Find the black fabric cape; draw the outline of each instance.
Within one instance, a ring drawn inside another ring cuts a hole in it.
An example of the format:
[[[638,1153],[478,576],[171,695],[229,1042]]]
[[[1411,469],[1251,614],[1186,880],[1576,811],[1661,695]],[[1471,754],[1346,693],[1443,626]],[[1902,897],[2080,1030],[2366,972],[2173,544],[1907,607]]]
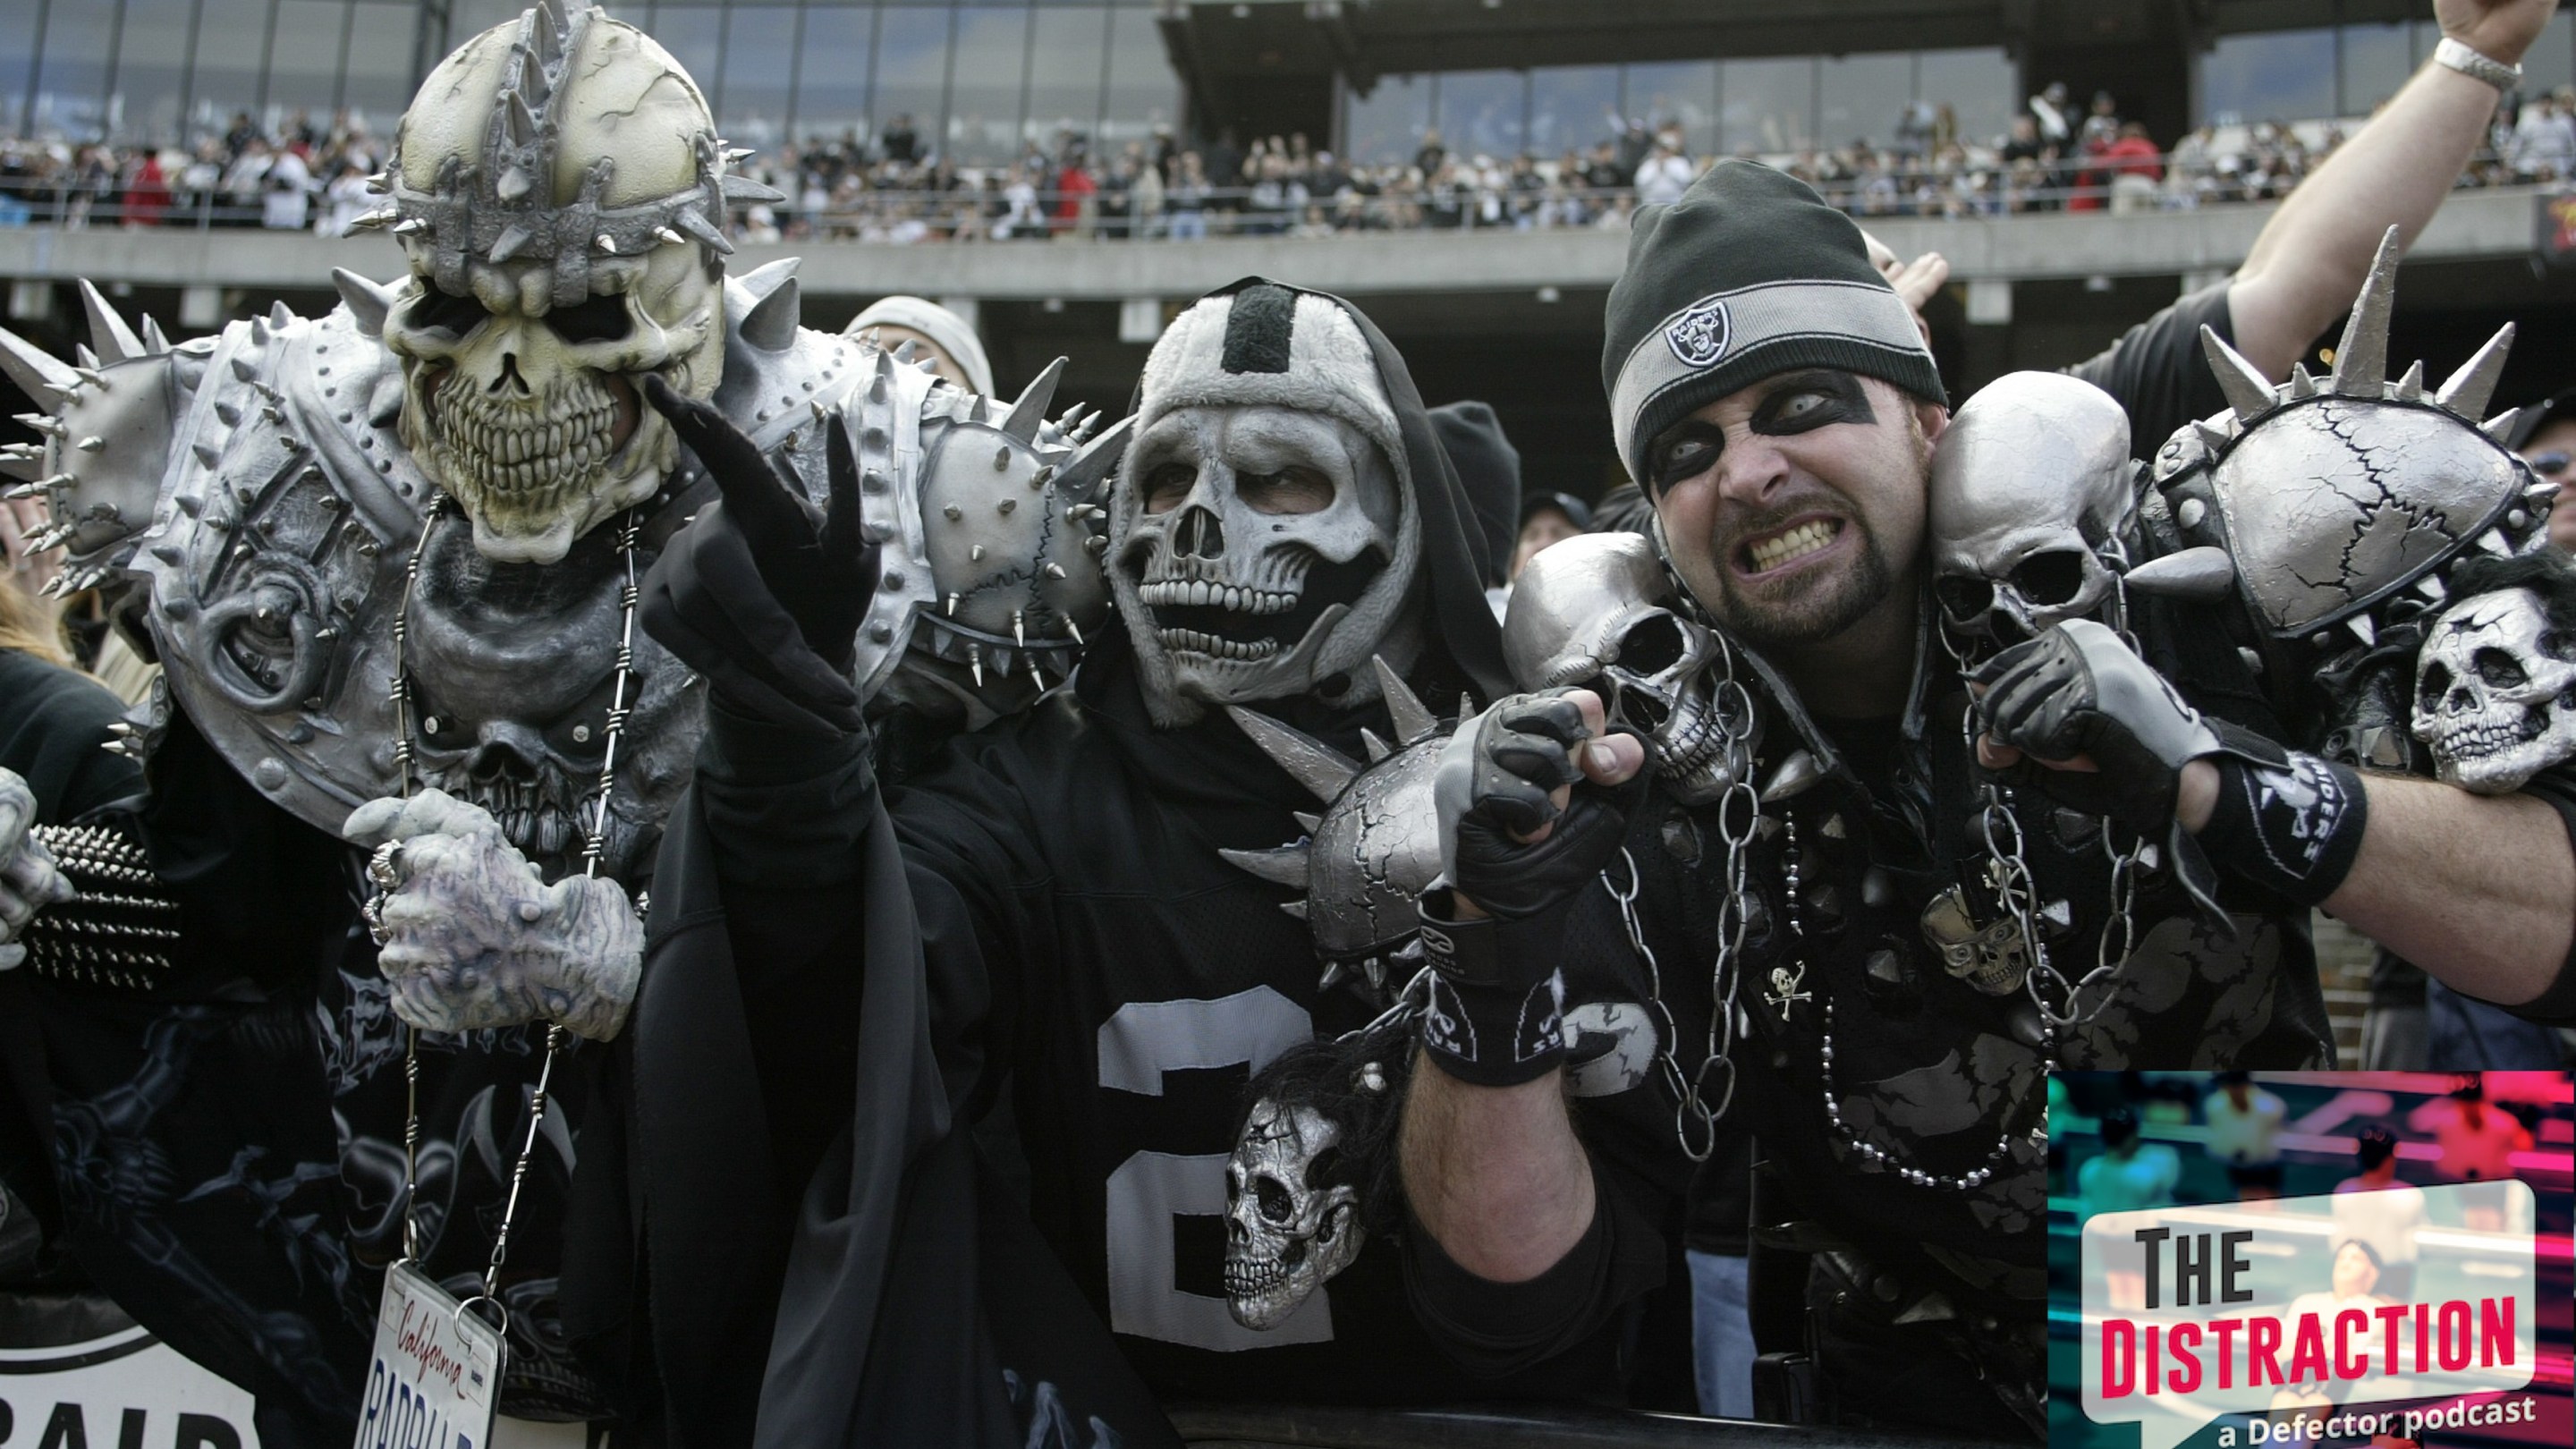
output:
[[[686,1444],[1032,1443],[1090,1447],[1108,1427],[1130,1446],[1173,1442],[1131,1359],[1147,1351],[1146,1380],[1168,1395],[1186,1378],[1134,1337],[1112,1341],[1099,1295],[1096,1178],[1081,1159],[1126,1147],[1057,1118],[1100,1094],[1090,1017],[1132,991],[1148,999],[1226,995],[1211,979],[1256,981],[1330,1031],[1360,1024],[1373,1009],[1348,993],[1321,1001],[1308,929],[1278,910],[1284,892],[1222,863],[1216,847],[1266,848],[1297,838],[1293,813],[1316,804],[1218,713],[1185,730],[1151,728],[1123,632],[1108,633],[1076,681],[1023,717],[961,741],[880,803],[870,786],[863,742],[769,728],[714,706],[697,782],[674,820],[657,868],[644,979],[626,1052],[632,1110],[621,1146],[629,1194],[586,1205],[577,1238],[596,1248],[567,1266],[567,1319],[576,1334],[627,1369],[641,1441]],[[1422,574],[1436,642],[1413,676],[1427,700],[1507,692],[1498,631],[1482,599],[1482,535],[1400,358],[1364,316],[1342,304],[1369,338],[1401,426],[1425,543]],[[1457,1396],[1468,1391],[1410,1320],[1391,1251],[1347,1318],[1386,1339],[1332,1355],[1280,1350],[1322,1381],[1374,1356],[1376,1383],[1342,1383],[1344,1394]],[[1040,1242],[961,1128],[990,1110],[1009,1082],[1034,1170]],[[1361,725],[1384,727],[1385,708],[1294,700],[1272,711],[1355,752]],[[1198,1153],[1227,1149],[1239,1108],[1229,1087],[1164,1123]],[[1233,1375],[1239,1397],[1293,1395],[1295,1383]]]

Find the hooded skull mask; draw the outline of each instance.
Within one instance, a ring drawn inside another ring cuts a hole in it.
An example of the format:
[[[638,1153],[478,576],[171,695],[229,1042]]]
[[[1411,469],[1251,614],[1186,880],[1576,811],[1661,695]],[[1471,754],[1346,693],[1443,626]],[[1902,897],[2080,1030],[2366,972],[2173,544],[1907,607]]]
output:
[[[727,199],[767,191],[723,173],[729,158],[700,93],[681,65],[644,33],[586,6],[565,11],[550,0],[458,48],[430,74],[420,93],[443,99],[408,111],[394,143],[392,219],[412,272],[384,319],[383,340],[403,365],[401,438],[427,475],[464,507],[478,550],[497,561],[555,563],[581,534],[658,491],[675,458],[676,439],[637,387],[651,373],[691,396],[708,397],[719,382],[725,338],[722,219]]]
[[[2496,794],[2519,790],[2535,775],[2576,756],[2576,569],[2547,554],[2472,562],[2455,575],[2462,593],[2427,625],[2419,655],[2410,728],[2430,750],[2438,778],[2476,793]]]
[[[1423,528],[1405,443],[1368,337],[1332,299],[1260,283],[1199,301],[1172,324],[1152,350],[1141,385],[1136,429],[1114,490],[1111,512],[1111,588],[1131,633],[1150,715],[1163,728],[1193,724],[1208,707],[1319,693],[1335,704],[1364,703],[1377,695],[1371,655],[1408,669],[1422,644],[1417,595]]]

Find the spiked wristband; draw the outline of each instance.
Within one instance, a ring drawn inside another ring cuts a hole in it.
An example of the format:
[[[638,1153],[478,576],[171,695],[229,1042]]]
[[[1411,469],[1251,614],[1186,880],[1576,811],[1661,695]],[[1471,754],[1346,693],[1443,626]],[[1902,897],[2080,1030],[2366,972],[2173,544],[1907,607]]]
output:
[[[1479,1086],[1502,1087],[1532,1081],[1561,1066],[1566,1046],[1562,1026],[1564,984],[1558,965],[1567,911],[1563,904],[1520,918],[1457,919],[1450,889],[1437,886],[1419,902],[1420,937],[1429,974],[1429,996],[1420,1027],[1422,1046],[1448,1076]]]
[[[2220,772],[2218,795],[2209,821],[2197,834],[2197,843],[2216,866],[2303,906],[2318,906],[2341,885],[2356,859],[2367,820],[2367,799],[2360,776],[2353,770],[2223,724],[2217,728],[2226,749],[2207,758]]]

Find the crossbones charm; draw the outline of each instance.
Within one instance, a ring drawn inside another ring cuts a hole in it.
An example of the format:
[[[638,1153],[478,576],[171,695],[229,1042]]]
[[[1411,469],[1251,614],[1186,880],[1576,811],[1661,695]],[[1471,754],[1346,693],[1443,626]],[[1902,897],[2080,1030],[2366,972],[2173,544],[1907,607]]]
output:
[[[1786,967],[1774,967],[1770,974],[1770,989],[1765,994],[1765,998],[1785,1024],[1791,1021],[1794,1004],[1811,1000],[1811,994],[1801,989],[1806,965],[1801,961],[1794,973]]]

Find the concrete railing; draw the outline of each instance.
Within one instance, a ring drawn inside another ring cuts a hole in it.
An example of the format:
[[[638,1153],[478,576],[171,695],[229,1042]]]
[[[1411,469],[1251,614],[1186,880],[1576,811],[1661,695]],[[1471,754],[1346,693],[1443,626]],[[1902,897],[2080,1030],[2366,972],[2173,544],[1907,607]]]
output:
[[[940,297],[1094,301],[1190,297],[1251,273],[1345,294],[1503,292],[1606,287],[1617,278],[1627,250],[1625,233],[1582,230],[1468,232],[1356,233],[1317,238],[1241,237],[1200,241],[1077,241],[903,245],[839,242],[743,246],[731,265],[738,272],[784,256],[803,256],[800,280],[807,295],[865,297],[904,292]],[[2128,214],[2058,213],[1971,219],[1871,219],[1871,228],[1902,256],[1938,249],[1963,282],[2222,273],[2239,264],[2274,207],[2233,205],[2198,210]],[[321,288],[335,265],[382,278],[402,270],[396,244],[380,235],[334,240],[300,232],[0,228],[0,279],[17,282],[89,280],[142,286],[237,289],[256,294]],[[2455,192],[2411,251],[2416,259],[2506,258],[2534,249],[2538,192],[2532,187]]]

